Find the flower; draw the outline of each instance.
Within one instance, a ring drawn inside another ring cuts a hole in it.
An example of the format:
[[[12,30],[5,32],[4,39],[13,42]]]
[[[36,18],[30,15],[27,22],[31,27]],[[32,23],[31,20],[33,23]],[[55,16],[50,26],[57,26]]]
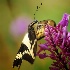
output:
[[[67,28],[69,21],[69,17],[70,15],[66,13],[65,13],[62,18],[62,20],[58,23],[56,27],[53,27],[49,25],[46,25],[45,30],[45,38],[43,38],[47,41],[46,42],[45,44],[41,44],[39,45],[40,49],[37,54],[37,56],[38,56],[40,57],[38,58],[44,59],[42,58],[41,57],[41,55],[42,55],[42,57],[44,57],[45,58],[48,57],[52,59],[53,60],[54,60],[56,61],[51,64],[52,66],[49,67],[50,70],[61,70],[59,69],[64,70],[70,70],[70,61],[69,63],[70,57],[70,32],[68,32]],[[51,52],[51,54],[45,53],[45,56],[44,53],[42,54],[40,55],[40,51],[41,52],[45,50],[47,50]]]
[[[32,20],[29,18],[27,17],[29,16],[20,16],[18,17],[14,20],[11,22],[10,29],[10,34],[15,37],[19,37],[19,35],[21,35],[26,32],[28,28],[28,24],[30,24]]]

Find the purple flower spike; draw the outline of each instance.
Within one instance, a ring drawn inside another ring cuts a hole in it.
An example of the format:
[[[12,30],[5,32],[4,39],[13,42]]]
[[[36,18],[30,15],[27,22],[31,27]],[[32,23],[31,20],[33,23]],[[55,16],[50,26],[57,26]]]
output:
[[[62,20],[58,23],[56,27],[53,27],[49,25],[46,25],[45,30],[45,38],[43,38],[47,41],[46,42],[45,44],[41,44],[39,45],[40,49],[38,52],[39,59],[40,58],[42,59],[48,57],[51,59],[56,61],[55,62],[53,61],[54,62],[50,65],[53,65],[48,68],[51,70],[70,70],[70,32],[68,32],[67,28],[69,21],[69,17],[70,15],[66,13],[65,13],[62,18]],[[47,51],[46,50],[50,52],[50,54],[48,53],[43,54],[45,53],[41,54],[40,54],[43,50]]]

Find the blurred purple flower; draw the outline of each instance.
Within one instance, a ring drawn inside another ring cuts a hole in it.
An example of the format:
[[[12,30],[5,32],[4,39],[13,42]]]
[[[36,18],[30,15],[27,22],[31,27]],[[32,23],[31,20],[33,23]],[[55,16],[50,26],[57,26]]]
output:
[[[11,25],[10,26],[10,31],[11,35],[15,36],[15,37],[23,34],[27,31],[28,25],[29,24],[33,21],[32,20],[26,16],[21,16],[12,21]]]
[[[44,59],[41,57],[47,58],[45,57],[49,57],[53,60],[54,60],[56,61],[51,64],[52,66],[48,68],[51,70],[61,70],[59,69],[64,70],[70,70],[70,62],[69,64],[70,58],[70,32],[68,32],[67,28],[69,20],[69,16],[70,16],[69,14],[65,13],[62,18],[62,20],[58,23],[56,27],[53,27],[49,25],[46,25],[45,30],[45,37],[46,43],[45,44],[41,44],[39,45],[40,49],[37,54],[38,57],[39,55],[39,58]],[[43,50],[47,50],[51,52],[51,54],[45,53],[45,56],[43,52],[43,55],[42,52],[40,56],[40,52],[45,51]]]

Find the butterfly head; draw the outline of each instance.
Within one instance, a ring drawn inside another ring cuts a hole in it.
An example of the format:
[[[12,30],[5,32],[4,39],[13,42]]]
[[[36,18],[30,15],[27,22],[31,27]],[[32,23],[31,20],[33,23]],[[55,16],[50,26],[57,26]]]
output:
[[[47,25],[47,24],[52,26],[55,27],[56,25],[55,21],[48,19],[50,20],[45,20],[38,22],[36,33],[36,36],[38,40],[44,37],[45,26]]]

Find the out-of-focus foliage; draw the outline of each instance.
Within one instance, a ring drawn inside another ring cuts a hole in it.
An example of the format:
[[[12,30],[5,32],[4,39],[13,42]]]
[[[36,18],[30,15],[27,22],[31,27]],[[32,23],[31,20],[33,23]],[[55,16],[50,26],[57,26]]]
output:
[[[52,19],[56,22],[58,23],[62,17],[63,13],[69,13],[70,15],[70,0],[0,0],[0,70],[17,70],[17,68],[12,69],[14,68],[12,68],[13,61],[19,48],[25,32],[27,31],[27,25],[33,21],[34,20],[34,16],[33,14],[35,13],[37,5],[38,6],[40,6],[40,8],[38,12],[36,12],[36,19],[40,21],[41,20],[48,19]],[[21,70],[47,70],[45,69],[49,70],[50,63],[53,61],[49,60],[49,57],[46,61],[46,59],[42,60],[37,57],[33,65],[32,65],[25,61],[23,61],[21,68]],[[14,31],[15,28],[16,30],[17,36],[15,36]],[[19,17],[21,17],[23,18],[19,21],[17,21]],[[21,31],[20,28],[24,29],[20,34],[20,30]],[[11,27],[14,28],[12,32],[11,30]],[[68,28],[69,32],[70,31],[69,29],[70,25]],[[42,3],[43,5],[41,6],[40,4]],[[20,26],[25,25],[22,27]],[[14,25],[13,27],[11,26]],[[21,25],[20,23],[21,21]],[[23,21],[24,20],[26,21]],[[26,28],[23,28],[24,27]]]

